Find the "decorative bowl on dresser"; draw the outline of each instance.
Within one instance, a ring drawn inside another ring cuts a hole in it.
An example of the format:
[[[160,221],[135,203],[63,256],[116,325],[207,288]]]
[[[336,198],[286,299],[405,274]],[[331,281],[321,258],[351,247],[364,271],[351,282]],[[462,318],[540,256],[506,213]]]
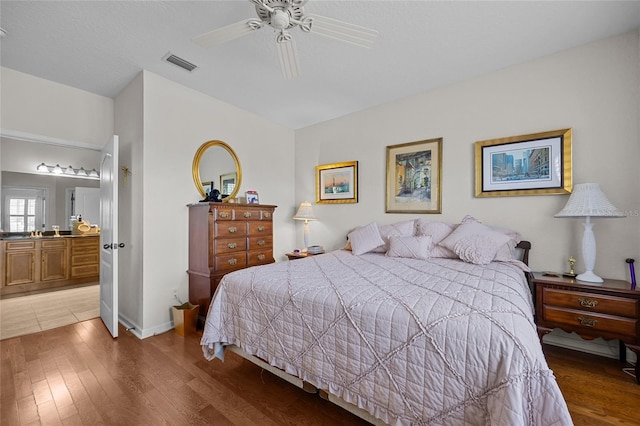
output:
[[[632,290],[630,283],[620,280],[605,279],[603,283],[589,283],[548,273],[534,272],[532,280],[536,303],[536,321],[538,333],[541,338],[556,327],[568,332],[574,332],[581,337],[589,340],[599,337],[606,339],[620,339],[620,361],[626,361],[625,346],[635,353],[640,360],[640,291]],[[636,362],[635,371],[636,380],[640,385],[640,362]]]
[[[245,268],[274,262],[273,251],[273,214],[276,207],[272,205],[204,202],[189,205],[189,290],[189,302],[199,306],[199,317],[203,321],[208,311],[209,303],[222,277],[229,272]]]

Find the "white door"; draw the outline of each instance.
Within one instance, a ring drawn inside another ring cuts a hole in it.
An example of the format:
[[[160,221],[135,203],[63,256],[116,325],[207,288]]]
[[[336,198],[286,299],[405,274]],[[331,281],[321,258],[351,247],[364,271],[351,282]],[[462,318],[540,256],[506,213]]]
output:
[[[100,218],[100,204],[101,192],[99,188],[77,187],[75,189],[75,213],[82,216],[82,220],[90,223],[91,224],[97,224]]]
[[[118,337],[118,249],[120,245],[118,241],[118,137],[114,135],[102,150],[100,172],[100,233],[101,237],[100,266],[100,316],[114,338]]]

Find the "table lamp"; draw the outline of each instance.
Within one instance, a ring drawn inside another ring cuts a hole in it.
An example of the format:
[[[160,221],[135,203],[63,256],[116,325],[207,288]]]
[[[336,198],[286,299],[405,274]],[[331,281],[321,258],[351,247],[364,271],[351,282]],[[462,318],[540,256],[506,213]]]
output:
[[[582,253],[585,270],[584,273],[577,275],[577,279],[581,281],[600,283],[604,280],[593,272],[596,258],[596,244],[591,217],[614,218],[625,217],[624,213],[616,208],[606,197],[597,183],[575,184],[573,192],[564,208],[553,217],[568,218],[586,218],[582,243]]]
[[[305,251],[309,244],[309,227],[308,222],[311,220],[317,220],[313,212],[312,206],[309,202],[305,201],[300,203],[298,210],[293,217],[294,220],[304,220],[304,243]]]

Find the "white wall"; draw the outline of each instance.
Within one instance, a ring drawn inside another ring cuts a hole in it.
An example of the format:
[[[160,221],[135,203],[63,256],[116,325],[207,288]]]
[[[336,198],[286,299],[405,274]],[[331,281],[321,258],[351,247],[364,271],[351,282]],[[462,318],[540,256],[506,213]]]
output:
[[[105,97],[19,72],[5,67],[0,67],[0,79],[2,86],[0,97],[0,129],[5,132],[43,136],[47,138],[77,142],[85,146],[93,146],[99,149],[107,142],[113,133],[113,99]]]
[[[287,259],[284,255],[293,246],[295,234],[292,216],[295,208],[294,189],[294,132],[225,103],[145,71],[143,75],[143,111],[142,164],[136,158],[132,176],[143,181],[140,195],[131,204],[132,211],[126,212],[121,209],[121,214],[143,217],[141,228],[144,253],[142,260],[142,336],[171,327],[170,309],[176,302],[173,295],[176,289],[182,300],[187,300],[188,278],[186,272],[188,265],[188,215],[187,204],[197,202],[201,198],[192,179],[192,163],[195,152],[202,143],[215,139],[227,142],[236,152],[242,167],[242,194],[250,188],[259,192],[261,203],[277,205],[274,217],[274,254],[277,260]],[[120,118],[120,101],[116,101],[116,115]],[[141,144],[136,140],[133,147]]]
[[[597,182],[614,205],[629,214],[624,219],[594,219],[598,251],[595,272],[608,278],[629,279],[626,257],[640,258],[640,189],[637,170],[640,159],[640,63],[638,31],[577,48],[438,90],[422,94],[296,131],[296,200],[314,200],[314,167],[320,164],[359,160],[359,204],[313,205],[319,221],[311,223],[312,240],[329,248],[342,247],[349,229],[373,221],[387,223],[419,215],[385,214],[385,146],[443,137],[442,215],[426,215],[428,219],[459,222],[465,214],[471,214],[487,224],[501,224],[515,229],[532,242],[531,265],[535,270],[563,271],[568,269],[567,258],[572,254],[579,260],[576,269],[581,273],[583,267],[580,250],[582,232],[581,219],[557,219],[553,217],[566,203],[568,195],[474,198],[474,142],[483,140],[573,127],[573,167],[574,183]]]

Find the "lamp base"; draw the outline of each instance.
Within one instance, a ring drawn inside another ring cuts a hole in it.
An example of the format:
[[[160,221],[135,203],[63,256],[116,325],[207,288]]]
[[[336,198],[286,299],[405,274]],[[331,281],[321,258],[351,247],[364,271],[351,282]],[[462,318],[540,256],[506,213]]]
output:
[[[595,274],[591,271],[585,271],[584,273],[577,275],[576,279],[582,281],[598,283],[602,283],[603,279]]]

